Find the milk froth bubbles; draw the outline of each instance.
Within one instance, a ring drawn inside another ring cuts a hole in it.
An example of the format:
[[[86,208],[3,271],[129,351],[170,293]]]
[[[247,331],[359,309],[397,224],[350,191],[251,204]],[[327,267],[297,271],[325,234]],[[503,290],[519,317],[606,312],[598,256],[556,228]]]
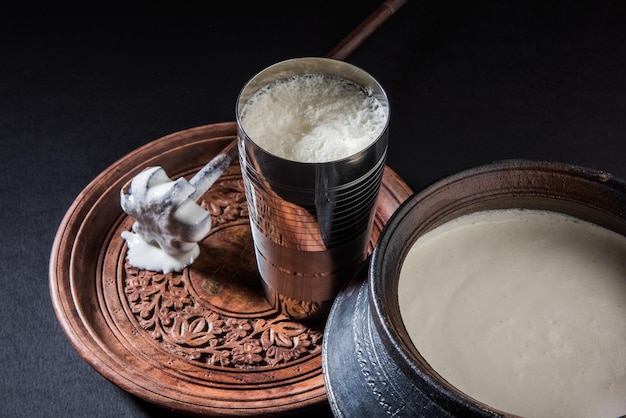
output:
[[[363,88],[351,82],[332,76],[316,74],[294,76],[274,82],[261,89],[247,101],[241,116],[243,128],[253,141],[270,153],[286,159],[302,162],[322,162],[338,160],[354,154],[365,148],[378,138],[385,127],[387,120],[387,108]]]

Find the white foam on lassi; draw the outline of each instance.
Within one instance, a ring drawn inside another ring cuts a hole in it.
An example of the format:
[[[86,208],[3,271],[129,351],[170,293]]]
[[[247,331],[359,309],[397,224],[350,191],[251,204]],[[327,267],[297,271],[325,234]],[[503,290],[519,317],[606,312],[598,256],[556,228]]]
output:
[[[295,76],[274,82],[256,92],[245,104],[241,113],[240,120],[247,135],[258,145],[270,153],[286,159],[302,162],[324,162],[338,160],[355,154],[373,143],[380,135],[386,126],[388,115],[388,108],[361,87],[353,83],[334,76],[312,74]]]
[[[418,239],[409,252],[402,266],[399,281],[399,301],[402,318],[413,343],[430,365],[447,381],[473,398],[503,411],[529,417],[615,417],[626,413],[626,237],[595,225],[567,216],[550,212],[514,209],[481,212],[464,216],[434,229]]]

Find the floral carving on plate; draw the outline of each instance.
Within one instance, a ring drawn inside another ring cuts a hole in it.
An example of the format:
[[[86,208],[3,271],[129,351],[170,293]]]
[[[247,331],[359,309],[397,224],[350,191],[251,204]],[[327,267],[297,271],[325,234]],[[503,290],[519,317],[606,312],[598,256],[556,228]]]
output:
[[[256,268],[243,182],[234,165],[203,197],[201,204],[212,216],[212,230],[201,243],[201,255],[193,264],[182,271],[165,274],[135,268],[126,261],[123,266],[122,285],[129,312],[141,329],[164,349],[186,359],[209,366],[240,369],[271,367],[321,353],[323,331],[294,321],[272,308],[265,300]]]

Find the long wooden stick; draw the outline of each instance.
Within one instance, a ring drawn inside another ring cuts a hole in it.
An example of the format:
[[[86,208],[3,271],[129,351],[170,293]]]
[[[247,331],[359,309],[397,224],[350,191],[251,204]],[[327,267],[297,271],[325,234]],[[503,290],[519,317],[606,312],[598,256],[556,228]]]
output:
[[[407,0],[386,0],[360,24],[350,33],[332,50],[328,53],[327,57],[340,60],[344,60],[357,48],[376,30],[385,22],[401,7],[405,4]]]

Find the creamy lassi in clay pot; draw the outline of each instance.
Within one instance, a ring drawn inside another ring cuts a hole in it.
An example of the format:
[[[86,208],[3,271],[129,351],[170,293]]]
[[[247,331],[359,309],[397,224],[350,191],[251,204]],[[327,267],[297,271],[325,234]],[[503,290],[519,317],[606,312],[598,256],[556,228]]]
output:
[[[352,283],[335,303],[327,328],[324,364],[331,406],[337,416],[351,416],[368,411],[370,416],[393,414],[400,416],[619,416],[626,413],[626,184],[604,172],[563,164],[527,161],[507,161],[472,169],[447,178],[408,199],[389,220],[378,242],[362,283]],[[353,323],[350,335],[338,338],[339,328]],[[350,401],[356,391],[362,393],[361,402]]]

